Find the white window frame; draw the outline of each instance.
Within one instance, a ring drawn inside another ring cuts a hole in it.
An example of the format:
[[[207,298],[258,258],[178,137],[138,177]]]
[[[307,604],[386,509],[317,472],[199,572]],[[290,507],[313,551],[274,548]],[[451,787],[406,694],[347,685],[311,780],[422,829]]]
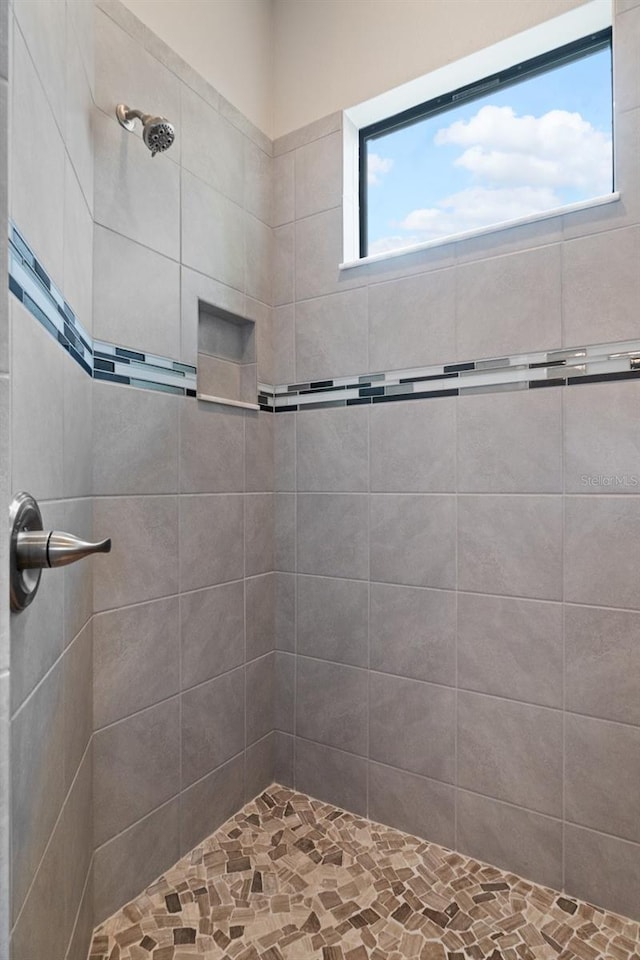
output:
[[[612,26],[612,0],[590,0],[585,4],[468,56],[348,109],[343,112],[343,261],[339,269],[349,269],[363,264],[392,258],[526,223],[547,219],[570,212],[614,202],[620,198],[618,191],[528,216],[428,241],[375,255],[360,257],[359,176],[359,134],[361,129],[496,73]]]

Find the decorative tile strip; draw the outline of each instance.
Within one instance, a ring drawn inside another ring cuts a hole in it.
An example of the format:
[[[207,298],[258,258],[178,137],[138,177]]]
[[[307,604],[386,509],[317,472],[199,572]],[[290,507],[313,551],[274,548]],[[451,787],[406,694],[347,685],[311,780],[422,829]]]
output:
[[[62,294],[14,224],[10,224],[9,239],[9,289],[16,297],[82,368],[88,375],[100,380],[186,396],[196,397],[196,367],[174,360],[92,339]]]
[[[258,405],[260,410],[275,413],[466,395],[636,379],[640,377],[640,339],[477,360],[281,385],[258,383]],[[9,247],[9,289],[85,371],[95,379],[190,397],[196,397],[196,367],[174,360],[92,339],[14,224],[10,224]]]

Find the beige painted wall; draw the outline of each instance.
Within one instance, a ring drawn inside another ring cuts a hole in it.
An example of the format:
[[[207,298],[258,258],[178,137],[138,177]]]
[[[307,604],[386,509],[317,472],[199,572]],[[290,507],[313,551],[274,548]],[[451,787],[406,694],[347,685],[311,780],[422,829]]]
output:
[[[191,65],[227,99],[264,132],[271,136],[273,113],[273,0],[123,0],[126,6]]]
[[[583,0],[275,0],[274,115],[274,137],[279,136],[337,110],[349,107],[579,5]]]

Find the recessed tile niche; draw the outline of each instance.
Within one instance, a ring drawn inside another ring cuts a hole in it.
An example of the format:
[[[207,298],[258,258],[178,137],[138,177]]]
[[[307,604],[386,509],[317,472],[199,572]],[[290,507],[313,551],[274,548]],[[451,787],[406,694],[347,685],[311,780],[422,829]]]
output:
[[[254,322],[203,301],[198,300],[198,311],[197,397],[201,400],[257,409],[257,370]]]

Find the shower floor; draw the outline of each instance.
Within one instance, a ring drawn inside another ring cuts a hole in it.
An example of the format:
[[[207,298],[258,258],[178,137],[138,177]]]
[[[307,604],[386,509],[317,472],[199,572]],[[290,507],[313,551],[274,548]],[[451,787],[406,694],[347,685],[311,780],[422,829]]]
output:
[[[640,925],[438,846],[353,815],[289,789],[273,786],[241,811],[162,876],[140,896],[95,930],[89,960],[191,960],[195,958],[243,960],[456,960],[539,960],[599,960],[640,960]]]

